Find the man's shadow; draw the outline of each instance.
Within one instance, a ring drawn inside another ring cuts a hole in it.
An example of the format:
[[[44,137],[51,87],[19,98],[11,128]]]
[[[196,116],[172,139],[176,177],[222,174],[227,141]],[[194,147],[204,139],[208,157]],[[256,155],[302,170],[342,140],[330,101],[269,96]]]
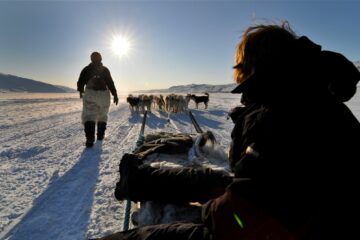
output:
[[[48,187],[33,203],[31,208],[21,220],[11,231],[8,235],[10,240],[16,240],[35,239],[39,240],[44,239],[83,239],[86,234],[90,220],[90,216],[93,203],[93,199],[95,188],[99,173],[99,165],[101,160],[102,148],[102,142],[98,141],[91,149],[84,149],[77,163],[61,177],[57,177],[57,171],[53,174]]]
[[[133,123],[133,124],[141,122],[141,120],[143,116],[144,115],[138,112],[131,112],[131,113],[128,119],[129,123]]]

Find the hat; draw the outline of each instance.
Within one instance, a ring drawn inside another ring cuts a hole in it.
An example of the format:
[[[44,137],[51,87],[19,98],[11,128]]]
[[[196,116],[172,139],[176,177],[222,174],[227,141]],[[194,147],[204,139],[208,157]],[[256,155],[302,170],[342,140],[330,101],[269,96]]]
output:
[[[101,56],[101,54],[100,53],[95,51],[96,52],[92,52],[91,55],[91,57],[97,56]]]
[[[92,52],[90,57],[92,62],[101,62],[102,58],[101,54],[98,52]]]

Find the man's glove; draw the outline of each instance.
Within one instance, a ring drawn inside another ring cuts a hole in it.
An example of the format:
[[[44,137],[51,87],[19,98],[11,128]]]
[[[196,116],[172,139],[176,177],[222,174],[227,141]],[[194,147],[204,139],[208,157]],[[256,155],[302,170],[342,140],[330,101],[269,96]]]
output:
[[[84,97],[83,96],[83,92],[79,92],[80,98]]]
[[[117,105],[118,105],[118,102],[119,100],[117,96],[114,96],[114,98],[113,102]]]

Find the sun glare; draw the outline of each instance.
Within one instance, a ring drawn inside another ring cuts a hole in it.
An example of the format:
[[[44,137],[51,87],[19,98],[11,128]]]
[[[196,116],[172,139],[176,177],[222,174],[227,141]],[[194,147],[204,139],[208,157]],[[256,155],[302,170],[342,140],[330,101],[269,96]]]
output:
[[[131,43],[128,38],[127,38],[123,36],[114,36],[112,40],[111,47],[114,54],[120,57],[125,56],[127,56],[129,52],[131,49]]]

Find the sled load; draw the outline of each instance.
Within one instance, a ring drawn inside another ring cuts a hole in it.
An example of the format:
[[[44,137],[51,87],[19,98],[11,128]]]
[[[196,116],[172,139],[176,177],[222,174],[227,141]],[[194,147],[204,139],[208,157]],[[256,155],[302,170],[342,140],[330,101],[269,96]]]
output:
[[[125,211],[123,230],[128,230],[130,219],[133,225],[139,226],[187,221],[196,222],[200,221],[201,217],[200,208],[196,205],[203,203],[224,193],[226,187],[233,180],[229,168],[227,156],[223,150],[216,142],[214,135],[209,131],[203,132],[190,111],[190,117],[197,132],[196,134],[161,132],[144,135],[144,129],[147,111],[145,112],[141,131],[136,148],[133,152],[124,154],[119,166],[120,179],[116,186],[115,197],[120,201],[127,200],[127,205]],[[133,211],[130,215],[131,207]]]

